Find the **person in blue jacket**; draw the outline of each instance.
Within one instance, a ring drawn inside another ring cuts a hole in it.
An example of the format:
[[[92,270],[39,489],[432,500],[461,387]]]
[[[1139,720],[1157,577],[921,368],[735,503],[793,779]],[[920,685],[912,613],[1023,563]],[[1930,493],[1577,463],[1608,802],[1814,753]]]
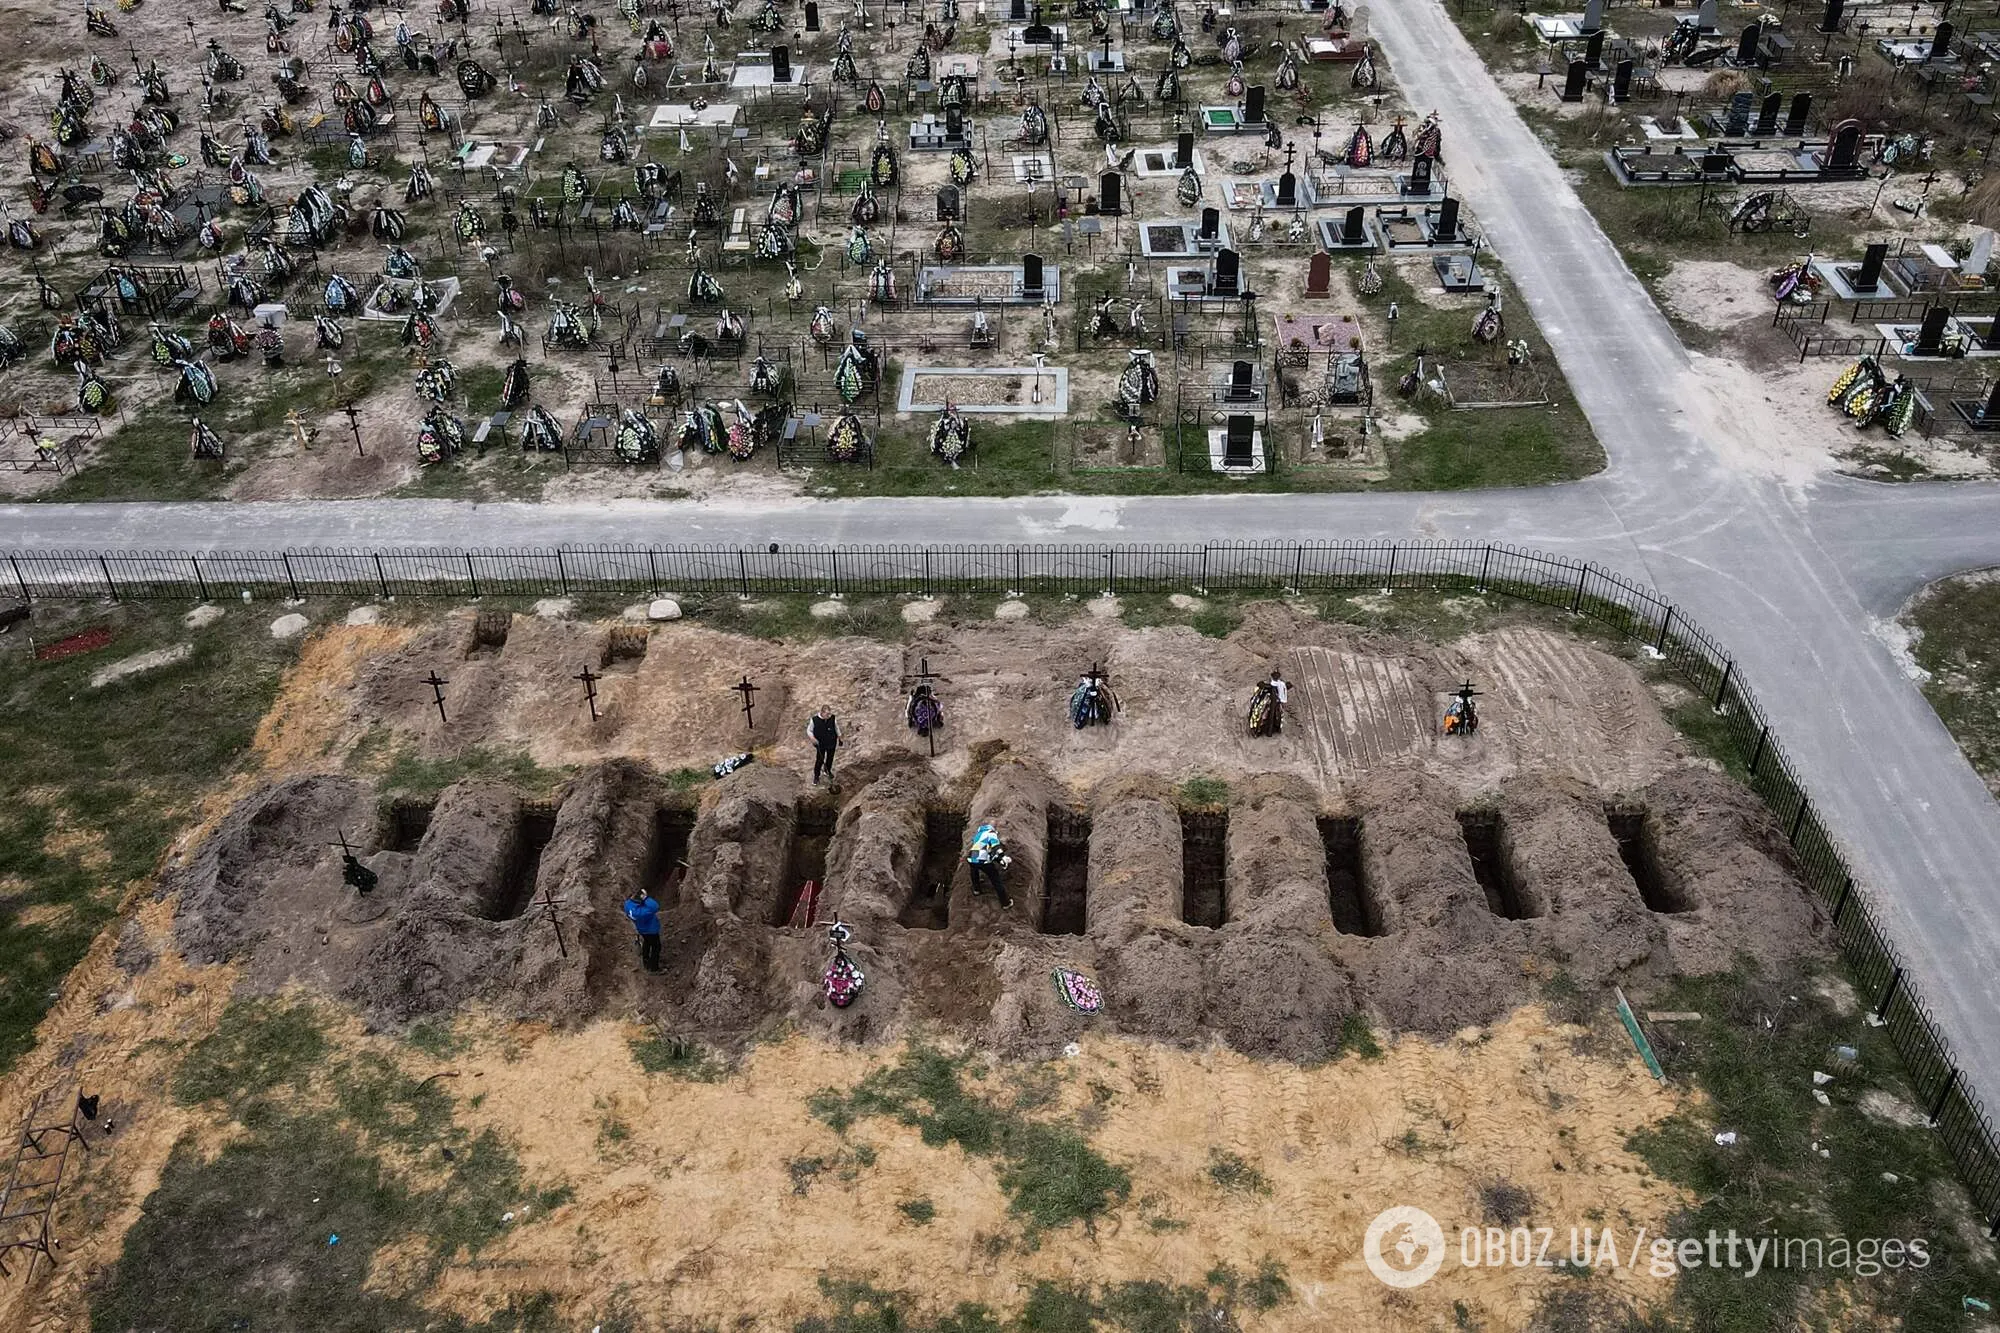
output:
[[[661,941],[660,904],[646,890],[638,889],[623,904],[624,912],[634,925],[638,935],[643,965],[648,972],[661,972]]]
[[[993,824],[989,822],[979,825],[966,856],[970,869],[972,891],[976,895],[983,893],[983,885],[991,885],[1003,910],[1012,906],[1004,881],[1004,873],[1011,861]]]

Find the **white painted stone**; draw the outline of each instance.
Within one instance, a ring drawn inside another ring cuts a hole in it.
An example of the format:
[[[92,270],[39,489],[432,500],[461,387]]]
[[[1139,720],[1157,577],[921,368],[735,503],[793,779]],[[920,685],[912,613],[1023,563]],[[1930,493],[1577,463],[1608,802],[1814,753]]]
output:
[[[183,618],[184,625],[191,629],[202,629],[222,619],[225,614],[224,608],[211,604],[205,603],[189,611]]]
[[[296,612],[279,617],[270,624],[270,633],[273,638],[281,641],[293,639],[304,633],[311,623],[305,615]]]
[[[810,613],[815,619],[831,619],[845,617],[848,613],[848,608],[844,602],[832,600],[826,600],[811,604]]]
[[[1175,593],[1170,595],[1168,599],[1170,606],[1178,610],[1187,611],[1194,611],[1202,609],[1206,604],[1203,599],[1189,594],[1181,593]]]
[[[934,621],[942,607],[942,601],[934,598],[925,598],[906,603],[901,609],[902,620],[910,624],[922,624]]]
[[[381,607],[372,605],[365,605],[348,611],[344,622],[347,626],[354,627],[373,625],[379,623],[381,616]]]
[[[566,597],[541,599],[534,603],[533,614],[537,617],[545,619],[564,619],[569,617],[574,609],[574,601]]]
[[[668,598],[659,598],[650,602],[646,611],[646,618],[650,621],[670,621],[680,619],[684,613],[678,601]]]
[[[1018,620],[1026,618],[1029,614],[1028,604],[1019,600],[1008,600],[1001,603],[995,608],[994,618],[1000,620]]]
[[[176,645],[135,655],[110,664],[93,673],[90,683],[93,689],[100,688],[115,681],[185,660],[194,651],[191,642]]]
[[[1089,614],[1096,618],[1105,619],[1118,617],[1122,610],[1122,605],[1119,599],[1112,595],[1102,595],[1090,600],[1088,604]]]

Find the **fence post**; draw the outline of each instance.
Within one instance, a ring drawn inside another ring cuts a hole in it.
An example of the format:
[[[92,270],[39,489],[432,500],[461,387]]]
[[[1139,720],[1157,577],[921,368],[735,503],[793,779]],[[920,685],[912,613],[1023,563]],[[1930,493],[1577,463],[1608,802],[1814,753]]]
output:
[[[1713,708],[1721,709],[1733,672],[1733,659],[1728,659],[1725,664],[1725,668],[1719,683],[1713,703]]]
[[[750,588],[747,561],[747,550],[739,546],[739,580],[740,596],[746,599],[750,596]]]
[[[391,595],[386,579],[386,575],[381,555],[378,551],[373,553],[373,560],[378,576],[378,582],[382,595],[386,599]]]
[[[1832,918],[1833,924],[1837,927],[1840,923],[1853,888],[1853,879],[1850,874],[1844,880],[1842,888],[1833,908]]]
[[[1393,589],[1400,544],[1391,544],[1390,549],[1388,566],[1384,576],[1383,591],[1386,593]]]
[[[830,554],[832,586],[832,596],[836,598],[842,596],[838,564],[839,549],[836,547],[831,549]]]
[[[1654,645],[1654,651],[1664,657],[1664,647],[1675,612],[1675,607],[1669,603]]]
[[[923,552],[923,563],[922,596],[928,600],[932,595],[931,586],[931,551],[927,545]]]
[[[1293,590],[1298,590],[1302,582],[1304,553],[1305,548],[1303,543],[1298,543],[1295,552],[1295,568],[1293,578],[1290,585]]]
[[[16,557],[10,553],[9,562],[21,591],[21,595],[24,602],[33,602],[30,592]]]
[[[1201,552],[1201,562],[1197,585],[1193,591],[1206,595],[1208,579],[1209,548],[1205,543]]]
[[[1016,546],[1014,550],[1015,575],[1013,593],[1018,596],[1025,591],[1024,583],[1022,547]]]
[[[1475,589],[1483,594],[1486,590],[1492,552],[1492,547],[1490,543],[1483,546],[1482,565]]]
[[[1931,1106],[1928,1118],[1934,1128],[1939,1120],[1946,1101],[1956,1084],[1959,1074],[1958,1068],[1954,1065],[1950,1070],[1946,1081]]]
[[[659,589],[659,583],[654,549],[648,548],[647,552],[649,573],[649,587],[656,595]]]
[[[1884,1019],[1890,1004],[1903,979],[1903,969],[1899,966],[1895,966],[1875,1011],[1877,1019]]]
[[[1802,825],[1810,802],[1801,791],[1799,804],[1788,835],[1788,840],[1790,844],[1796,847],[1799,832]]]
[[[481,595],[477,578],[473,554],[469,549],[465,554],[468,570],[469,583],[472,597],[477,598]]]
[[[210,596],[199,563],[199,556],[191,554],[190,558],[191,564],[197,583],[199,595],[202,601],[207,602]]]
[[[1761,730],[1748,765],[1748,772],[1753,778],[1757,775],[1761,758],[1767,744],[1769,729],[1767,724]]]
[[[281,557],[283,561],[292,598],[297,601],[301,599],[294,571],[289,556],[289,552],[281,552]]]
[[[1105,554],[1106,560],[1105,583],[1105,592],[1108,596],[1115,592],[1115,548],[1107,547]]]
[[[570,588],[562,548],[557,546],[555,553],[562,593],[566,596],[570,594]]]
[[[1589,570],[1589,566],[1586,562],[1579,570],[1576,587],[1574,591],[1570,610],[1571,614],[1580,614],[1581,599]]]
[[[107,586],[108,595],[114,602],[118,600],[116,589],[108,564],[108,559],[100,553],[100,564]]]

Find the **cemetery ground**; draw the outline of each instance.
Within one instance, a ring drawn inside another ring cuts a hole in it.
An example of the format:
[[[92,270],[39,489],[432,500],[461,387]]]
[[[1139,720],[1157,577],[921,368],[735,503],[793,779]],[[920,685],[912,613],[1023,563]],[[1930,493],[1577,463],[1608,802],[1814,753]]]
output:
[[[35,642],[93,645],[57,658],[7,657],[4,743],[38,784],[15,818],[6,940],[58,965],[12,1008],[0,1116],[82,1079],[109,1120],[56,1214],[62,1264],[0,1285],[0,1329],[289,1328],[968,1330],[1770,1328],[1981,1328],[1960,1297],[1990,1295],[2000,1275],[1880,1031],[1866,1024],[1768,816],[1708,750],[1702,706],[1630,647],[1575,634],[1571,618],[1490,599],[1401,593],[1277,601],[1236,598],[683,599],[684,620],[656,625],[612,602],[305,604],[313,629],[278,643],[265,603],[183,621],[180,607],[40,606]],[[1926,1237],[1930,1264],[1877,1275],[1470,1268],[1456,1261],[1416,1292],[1391,1293],[1359,1263],[1361,1229],[1388,1202],[1420,1203],[1446,1226],[1555,1227],[1560,1259],[1571,1227]],[[870,979],[852,1010],[815,1006],[821,932],[768,925],[794,879],[822,873]],[[953,816],[997,816],[1017,859],[1012,914],[967,895]],[[642,975],[614,901],[637,874],[667,903],[667,977]],[[799,717],[829,701],[848,733],[836,789],[804,787]],[[1101,661],[1123,705],[1111,729],[1072,730],[1061,709],[1078,670]],[[1294,683],[1284,735],[1243,737],[1246,685],[1277,663]],[[931,669],[947,712],[936,761],[903,723],[902,684]],[[1441,695],[1469,675],[1483,690],[1480,734],[1460,745],[1434,734]],[[1609,1010],[1613,980],[1631,997],[1670,1079],[1654,1083]],[[1055,1001],[1051,965],[1094,975],[1107,1007],[1089,1018]],[[339,884],[342,835],[381,876],[367,901]],[[80,744],[103,746],[102,779],[37,769]],[[727,685],[744,672],[760,684],[750,736]],[[747,745],[758,759],[719,783],[706,765]],[[567,955],[526,891],[558,897]],[[596,724],[573,674],[598,668]],[[27,1024],[73,961],[30,1046]],[[446,678],[442,724],[422,675]]]
[[[1992,701],[2000,684],[2000,584],[1990,569],[1943,580],[1920,591],[1898,618],[1898,628],[1909,635],[1903,655],[1920,679],[1925,695],[1970,762],[1992,788],[2000,789],[2000,719],[1995,719]]]
[[[1797,13],[1785,28],[1799,44],[1777,69],[1731,68],[1727,59],[1698,69],[1661,63],[1658,50],[1683,14],[1624,6],[1606,10],[1608,32],[1635,42],[1659,89],[1613,104],[1600,75],[1577,103],[1560,101],[1566,47],[1541,44],[1523,12],[1498,7],[1446,6],[1458,24],[1663,311],[1693,355],[1689,400],[1713,400],[1718,419],[1770,419],[1783,441],[1749,466],[1803,479],[1835,468],[1878,480],[1992,476],[1994,461],[1983,437],[1965,428],[1947,400],[1983,398],[1993,379],[1984,362],[1885,358],[1885,368],[1920,379],[1931,407],[1925,427],[1892,440],[1879,430],[1860,430],[1825,403],[1827,389],[1855,357],[1818,348],[1862,344],[1876,332],[1868,320],[1828,322],[1804,358],[1793,329],[1774,327],[1773,275],[1809,256],[1841,265],[1857,264],[1869,243],[1887,243],[1892,256],[1917,253],[1928,243],[1964,258],[1979,230],[1999,220],[1983,163],[1991,135],[1940,76],[1928,94],[1922,67],[1898,68],[1849,30],[1825,45],[1808,17],[1802,37]],[[1894,167],[1876,164],[1855,180],[1826,183],[1621,186],[1605,162],[1609,150],[1646,144],[1648,121],[1679,116],[1696,129],[1739,93],[1761,100],[1769,90],[1812,93],[1811,135],[1852,117],[1867,135],[1916,136],[1931,145],[1925,162]],[[1732,225],[1732,214],[1747,198],[1768,191],[1810,216],[1810,230],[1802,237],[1785,225],[1759,230]],[[1855,73],[1836,81],[1832,61],[1843,55],[1855,60]]]

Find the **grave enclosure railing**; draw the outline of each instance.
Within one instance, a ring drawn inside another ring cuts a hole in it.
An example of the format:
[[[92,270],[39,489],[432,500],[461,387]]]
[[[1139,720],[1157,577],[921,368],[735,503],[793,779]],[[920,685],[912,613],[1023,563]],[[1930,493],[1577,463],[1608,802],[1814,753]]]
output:
[[[755,547],[570,547],[536,550],[304,550],[269,552],[11,552],[0,585],[26,599],[160,599],[230,597],[567,595],[575,592],[860,595],[1386,591],[1398,589],[1491,592],[1566,611],[1640,645],[1708,702],[1725,721],[1729,742],[1793,848],[1798,869],[1829,922],[1862,993],[1905,1063],[1910,1083],[1993,1235],[2000,1235],[2000,1144],[1979,1096],[1967,1085],[1916,979],[1905,965],[1734,662],[1720,643],[1659,594],[1599,565],[1499,544],[1353,542],[1308,544]]]

